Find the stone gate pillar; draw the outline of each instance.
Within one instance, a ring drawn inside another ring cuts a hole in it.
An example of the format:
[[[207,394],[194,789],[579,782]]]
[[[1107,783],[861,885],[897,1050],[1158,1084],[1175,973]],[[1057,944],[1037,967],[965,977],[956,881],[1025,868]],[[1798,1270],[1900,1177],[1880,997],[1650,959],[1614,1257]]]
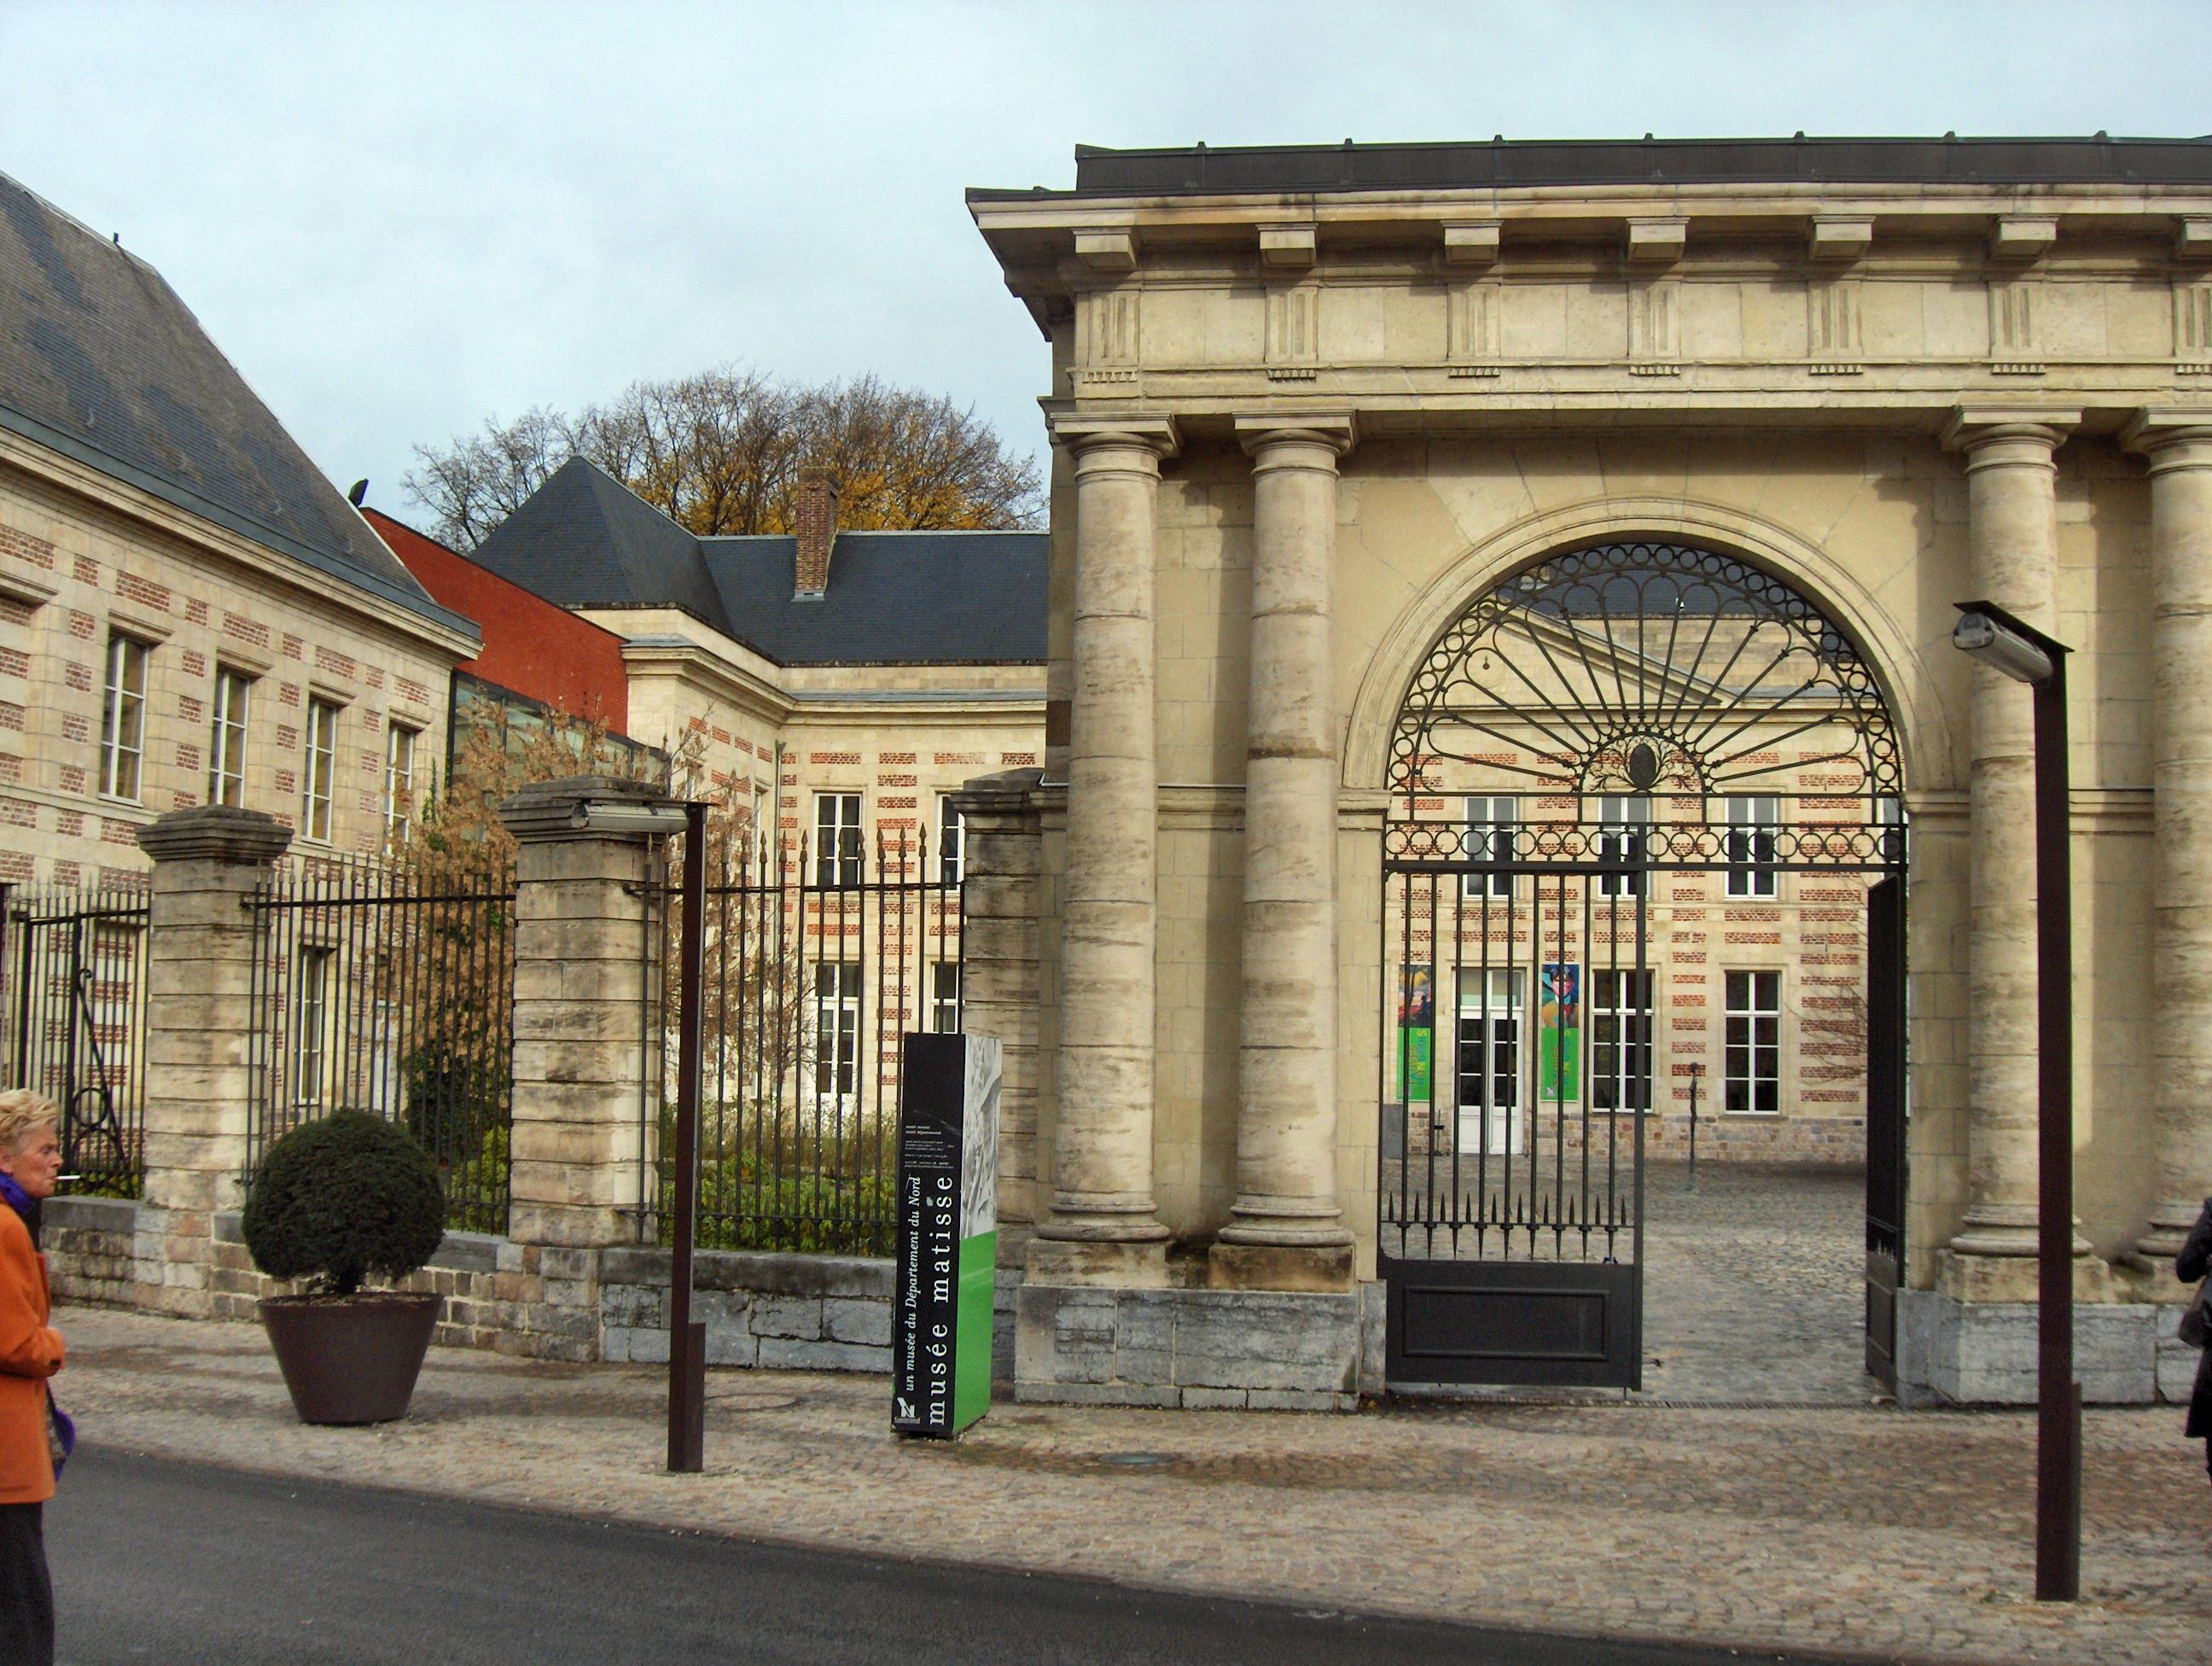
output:
[[[1173,427],[1165,418],[1085,419],[1058,421],[1054,437],[1073,454],[1076,484],[1075,585],[1061,972],[1062,994],[1052,1195],[1029,1250],[1029,1277],[1048,1283],[1164,1284],[1167,1230],[1158,1219],[1153,1189],[1157,906],[1155,521],[1160,460],[1176,449]]]
[[[2171,1262],[2212,1189],[2212,410],[2146,410],[2129,429],[2125,443],[2147,455],[2150,484],[2153,688],[2152,715],[2154,963],[2151,1091],[2154,1096],[2158,1166],[2148,1230],[2137,1246],[2153,1262]],[[2171,1280],[2161,1275],[2154,1288],[2164,1295]]]
[[[248,901],[291,842],[291,831],[265,812],[210,806],[169,812],[138,831],[139,844],[152,861],[147,950],[147,1051],[144,1097],[144,1206],[138,1214],[132,1276],[138,1304],[181,1314],[206,1314],[214,1214],[240,1207],[248,1148],[257,934]]]
[[[1331,619],[1338,458],[1354,441],[1350,416],[1238,420],[1237,430],[1254,460],[1255,511],[1246,765],[1236,1201],[1212,1256],[1213,1280],[1235,1286],[1349,1289],[1352,1243],[1336,1198],[1336,867],[1338,759]]]
[[[1969,1075],[1969,1192],[1964,1222],[1944,1262],[1942,1284],[1950,1294],[1969,1301],[2027,1301],[2035,1295],[2038,1081],[2034,752],[2030,692],[1992,667],[1972,666],[1970,811],[1972,851],[1968,945]],[[1965,453],[1970,522],[1969,599],[1989,599],[2045,631],[2055,631],[2057,557],[2056,452],[2079,413],[1966,408],[1954,414],[1945,444]]]

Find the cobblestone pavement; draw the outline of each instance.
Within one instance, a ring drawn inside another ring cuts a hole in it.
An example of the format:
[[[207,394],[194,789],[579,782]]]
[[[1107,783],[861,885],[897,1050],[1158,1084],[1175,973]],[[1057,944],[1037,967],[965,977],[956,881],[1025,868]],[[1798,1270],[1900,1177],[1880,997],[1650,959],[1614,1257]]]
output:
[[[1353,1417],[1000,1406],[958,1444],[902,1444],[889,1435],[883,1378],[718,1371],[710,1380],[706,1476],[663,1474],[662,1375],[647,1366],[550,1366],[453,1350],[434,1350],[407,1421],[370,1430],[313,1429],[296,1424],[258,1329],[72,1308],[59,1316],[72,1353],[58,1387],[92,1442],[307,1478],[323,1476],[661,1526],[1292,1601],[1306,1607],[1425,1615],[1565,1632],[1929,1661],[2181,1662],[2204,1658],[2211,1510],[2199,1450],[2180,1438],[2179,1410],[2092,1412],[2087,1420],[2085,1602],[2052,1608],[2032,1602],[2032,1420],[2020,1414],[1497,1404],[1381,1408]]]
[[[1683,1165],[1650,1164],[1645,1177],[1645,1395],[1670,1400],[1865,1405],[1883,1390],[1863,1370],[1864,1174],[1775,1170],[1701,1163],[1694,1191]]]

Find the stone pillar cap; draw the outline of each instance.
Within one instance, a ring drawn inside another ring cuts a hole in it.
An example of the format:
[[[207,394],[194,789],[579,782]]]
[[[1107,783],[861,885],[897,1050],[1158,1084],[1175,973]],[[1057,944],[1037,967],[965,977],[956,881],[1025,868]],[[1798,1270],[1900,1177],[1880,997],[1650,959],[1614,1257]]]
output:
[[[137,831],[140,847],[155,863],[189,860],[205,860],[245,866],[270,866],[284,854],[293,839],[292,830],[265,812],[233,806],[204,806],[169,812]]]
[[[965,815],[972,806],[977,811],[1014,811],[1023,807],[1023,801],[1042,784],[1043,769],[1034,767],[1025,767],[968,779],[951,794],[956,807]]]
[[[499,805],[501,824],[520,842],[587,837],[643,837],[647,835],[609,834],[576,827],[576,812],[586,803],[660,804],[672,801],[665,793],[647,783],[617,776],[591,775],[564,777],[526,785]]]
[[[2081,423],[2084,413],[2081,407],[2044,406],[2027,402],[1963,405],[1954,407],[1941,436],[1946,450],[1969,448],[1995,435],[1995,431],[2008,429],[2041,428],[2062,437]]]

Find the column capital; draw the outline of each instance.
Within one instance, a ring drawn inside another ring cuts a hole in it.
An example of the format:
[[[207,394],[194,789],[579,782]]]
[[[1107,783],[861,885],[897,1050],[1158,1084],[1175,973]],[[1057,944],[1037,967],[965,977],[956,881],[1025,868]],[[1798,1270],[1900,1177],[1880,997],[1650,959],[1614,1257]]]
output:
[[[2140,409],[2120,435],[2123,448],[2145,456],[2153,474],[2174,468],[2212,467],[2212,406],[2152,406]]]
[[[1079,458],[1097,449],[1130,448],[1148,452],[1156,461],[1174,457],[1179,449],[1180,438],[1175,420],[1165,416],[1129,415],[1062,415],[1048,418],[1052,441]]]
[[[1355,415],[1348,411],[1332,412],[1243,416],[1234,418],[1234,431],[1244,451],[1257,457],[1265,449],[1281,445],[1322,446],[1340,457],[1354,447],[1358,438]]]
[[[1944,448],[1967,453],[1971,469],[1984,448],[2002,442],[2015,442],[2053,451],[2081,421],[2082,412],[2079,407],[2056,407],[2024,404],[1960,404],[1954,408],[1941,436]]]

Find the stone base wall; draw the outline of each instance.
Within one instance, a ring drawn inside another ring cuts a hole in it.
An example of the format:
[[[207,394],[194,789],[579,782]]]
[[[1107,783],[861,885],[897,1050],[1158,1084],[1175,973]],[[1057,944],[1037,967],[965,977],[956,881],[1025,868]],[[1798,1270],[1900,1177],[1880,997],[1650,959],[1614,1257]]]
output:
[[[1905,1405],[2032,1405],[2037,1401],[2038,1312],[2033,1303],[1966,1303],[1937,1292],[1905,1291],[1898,1298],[1899,1399]],[[2087,1404],[2186,1403],[2191,1390],[2199,1354],[2176,1336],[2179,1303],[2077,1303],[2075,1308],[2075,1373]]]

